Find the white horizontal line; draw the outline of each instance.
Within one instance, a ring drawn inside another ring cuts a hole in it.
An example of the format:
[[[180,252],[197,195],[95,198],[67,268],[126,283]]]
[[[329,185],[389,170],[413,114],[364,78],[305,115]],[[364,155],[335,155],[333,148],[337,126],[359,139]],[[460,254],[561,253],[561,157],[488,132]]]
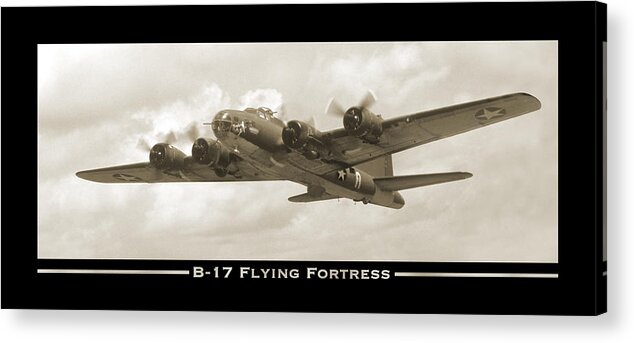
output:
[[[358,259],[360,260],[348,259],[315,260],[307,259],[276,259],[242,258],[197,258],[193,259],[176,257],[164,258],[151,257],[147,258],[131,258],[105,257],[83,258],[57,257],[44,257],[37,260],[76,260],[80,261],[87,260],[110,260],[133,261],[144,261],[148,260],[153,261],[219,261],[247,261],[294,262],[302,263],[319,262],[390,262],[435,263],[450,264],[461,263],[476,264],[474,263],[495,264],[548,264],[557,265],[558,261],[527,261],[495,260],[488,261],[484,260],[456,260],[452,261],[446,260],[414,260],[392,259]]]
[[[558,273],[471,273],[449,272],[395,272],[395,277],[470,277],[513,278],[558,278]]]
[[[189,270],[133,270],[95,269],[39,269],[36,271],[40,274],[129,274],[136,275],[134,274],[151,275],[189,275]]]

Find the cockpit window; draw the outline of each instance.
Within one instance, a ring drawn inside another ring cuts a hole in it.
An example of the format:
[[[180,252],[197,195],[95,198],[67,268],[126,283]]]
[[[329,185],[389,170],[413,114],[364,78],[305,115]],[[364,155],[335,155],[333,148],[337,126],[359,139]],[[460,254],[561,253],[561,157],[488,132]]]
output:
[[[259,107],[257,110],[259,116],[263,118],[268,120],[272,118],[274,113],[277,113],[266,107]]]
[[[266,107],[262,107],[254,108],[249,107],[244,109],[244,113],[245,112],[256,114],[261,118],[264,119],[269,120],[274,117],[275,112],[270,109],[270,108]]]
[[[247,108],[243,111],[250,113],[252,113],[257,114],[258,112],[258,110],[254,108]]]

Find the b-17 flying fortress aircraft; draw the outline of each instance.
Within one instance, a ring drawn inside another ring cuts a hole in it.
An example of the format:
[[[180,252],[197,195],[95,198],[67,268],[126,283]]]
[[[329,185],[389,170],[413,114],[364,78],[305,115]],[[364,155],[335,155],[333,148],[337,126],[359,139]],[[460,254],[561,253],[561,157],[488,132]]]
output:
[[[274,112],[265,107],[236,110],[229,109],[218,112],[210,124],[216,139],[202,137],[195,140],[190,157],[167,142],[156,144],[150,150],[148,162],[117,166],[77,172],[77,176],[87,180],[104,183],[218,182],[243,181],[289,180],[306,186],[308,192],[288,198],[292,202],[309,202],[342,198],[398,209],[404,206],[401,190],[470,178],[472,174],[464,172],[394,176],[391,154],[519,116],[540,109],[542,105],[537,98],[525,93],[509,94],[422,112],[386,119],[370,110],[376,99],[372,92],[368,92],[359,105],[344,110],[333,98],[326,111],[343,117],[343,128],[321,132],[308,123],[292,119],[286,123],[274,116]]]

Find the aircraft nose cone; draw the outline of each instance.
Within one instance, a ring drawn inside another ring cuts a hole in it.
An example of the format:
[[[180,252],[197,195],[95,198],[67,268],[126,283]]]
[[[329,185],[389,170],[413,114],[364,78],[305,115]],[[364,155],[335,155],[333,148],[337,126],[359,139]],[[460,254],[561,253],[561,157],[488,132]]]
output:
[[[217,113],[214,118],[214,121],[231,121],[231,113],[227,111],[221,111]]]
[[[230,130],[232,125],[232,116],[230,112],[226,111],[219,111],[215,116],[212,122],[212,130],[218,138],[226,136]]]

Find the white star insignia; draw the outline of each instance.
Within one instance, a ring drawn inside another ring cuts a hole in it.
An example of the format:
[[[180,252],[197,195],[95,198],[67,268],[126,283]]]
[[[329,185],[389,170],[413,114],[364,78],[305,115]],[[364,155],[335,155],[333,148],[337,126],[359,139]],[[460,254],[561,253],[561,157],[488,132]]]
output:
[[[497,116],[499,116],[499,111],[500,113],[501,109],[493,110],[495,111],[490,111],[487,109],[485,109],[483,114],[485,118],[489,119],[493,118]]]
[[[507,112],[502,108],[483,108],[481,113],[477,114],[478,119],[482,119],[491,120],[491,119],[503,116]]]
[[[346,174],[344,170],[340,170],[339,172],[338,170],[338,177],[337,175],[338,180],[344,181],[345,177]]]
[[[126,174],[114,174],[113,177],[119,180],[129,182],[140,182],[143,181],[139,178],[135,176]]]

